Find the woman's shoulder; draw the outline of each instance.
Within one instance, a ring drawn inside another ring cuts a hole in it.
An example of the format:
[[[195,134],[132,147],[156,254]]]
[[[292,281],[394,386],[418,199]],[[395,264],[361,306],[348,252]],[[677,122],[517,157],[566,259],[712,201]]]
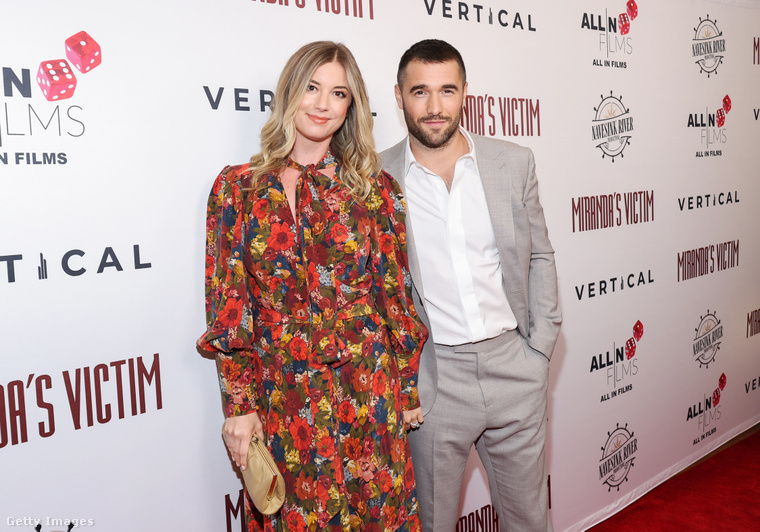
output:
[[[383,203],[389,204],[396,212],[403,211],[405,207],[403,193],[397,180],[385,171],[382,170],[373,175],[373,187],[385,201]]]
[[[215,179],[212,191],[213,194],[229,194],[241,190],[251,188],[253,175],[253,169],[251,163],[244,163],[246,164],[232,165],[225,166]]]
[[[404,197],[398,181],[383,169],[373,176],[377,185],[381,190],[385,190],[392,195],[400,198]]]
[[[244,188],[246,184],[250,182],[253,173],[253,169],[251,163],[244,163],[246,164],[232,165],[225,166],[219,174],[216,180],[221,184],[225,184],[229,186],[240,186]]]

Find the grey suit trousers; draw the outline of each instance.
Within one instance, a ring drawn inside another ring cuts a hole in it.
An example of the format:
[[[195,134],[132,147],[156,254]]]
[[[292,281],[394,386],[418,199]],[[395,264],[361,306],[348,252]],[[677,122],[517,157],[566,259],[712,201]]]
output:
[[[549,361],[544,355],[532,349],[516,331],[509,331],[496,338],[460,346],[435,345],[438,370],[437,396],[420,429],[412,431],[409,436],[418,492],[423,532],[454,532],[459,516],[458,506],[465,467],[473,442],[487,472],[493,507],[498,513],[501,531],[540,532],[552,530],[548,506],[548,493],[544,455],[544,442],[546,427],[546,392]]]

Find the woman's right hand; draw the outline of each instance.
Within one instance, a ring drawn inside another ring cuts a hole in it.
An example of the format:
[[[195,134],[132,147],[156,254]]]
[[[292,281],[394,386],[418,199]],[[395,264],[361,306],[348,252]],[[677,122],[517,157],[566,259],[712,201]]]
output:
[[[233,460],[242,471],[247,467],[247,454],[251,438],[254,433],[261,439],[264,440],[263,425],[257,413],[253,412],[242,416],[236,416],[227,418],[223,424],[222,433],[224,441]]]

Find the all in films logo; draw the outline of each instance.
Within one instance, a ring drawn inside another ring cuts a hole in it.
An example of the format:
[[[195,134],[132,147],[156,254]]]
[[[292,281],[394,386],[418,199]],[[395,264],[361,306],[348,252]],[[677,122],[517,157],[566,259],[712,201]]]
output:
[[[622,97],[616,97],[610,90],[610,96],[600,96],[601,100],[598,106],[594,108],[595,114],[592,124],[592,140],[596,148],[602,150],[602,158],[608,156],[614,163],[615,157],[623,157],[623,152],[630,143],[633,135],[634,127],[633,118],[629,109],[622,103]]]
[[[717,74],[718,67],[722,64],[725,52],[725,39],[722,32],[718,29],[717,21],[710,20],[709,13],[705,19],[700,18],[698,26],[694,28],[694,37],[692,41],[692,56],[695,63],[700,67],[700,73],[706,73],[708,78],[713,74]]]
[[[693,446],[698,444],[716,433],[716,429],[715,422],[721,418],[721,395],[728,381],[724,372],[718,379],[718,385],[712,393],[712,395],[704,394],[702,400],[689,407],[687,413],[686,422],[691,422],[697,419],[697,432],[698,436],[693,440]]]
[[[615,68],[627,68],[627,62],[618,60],[624,58],[633,53],[632,39],[629,35],[632,22],[638,15],[638,7],[635,0],[629,0],[626,4],[626,11],[621,13],[615,18],[606,8],[604,15],[594,13],[584,12],[581,21],[581,28],[598,33],[598,50],[600,54],[605,54],[603,58],[599,57],[592,59],[592,66]]]
[[[14,69],[10,67],[2,67],[3,95],[7,98],[31,99],[35,84],[46,101],[56,105],[52,107],[17,101],[7,102],[0,110],[0,148],[10,139],[18,142],[27,137],[47,136],[59,138],[63,136],[80,137],[85,133],[85,124],[81,118],[82,107],[74,104],[69,105],[60,103],[73,97],[79,84],[78,75],[88,74],[102,63],[101,46],[85,31],[81,31],[63,40],[65,58],[45,59],[36,67],[33,80],[31,68]],[[0,164],[37,165],[65,164],[69,161],[66,153],[46,152],[28,152],[20,150],[14,153],[0,152]]]
[[[622,428],[618,424],[613,432],[608,432],[608,439],[602,448],[602,456],[599,466],[599,477],[603,485],[608,485],[608,492],[614,487],[618,492],[622,483],[628,481],[628,475],[633,466],[637,451],[637,439],[632,431],[627,430],[627,424]]]
[[[642,339],[644,332],[642,321],[637,321],[632,328],[632,336],[622,345],[613,344],[612,355],[610,350],[592,357],[590,365],[590,373],[603,372],[606,376],[606,384],[612,389],[602,394],[600,402],[606,402],[632,390],[633,385],[630,381],[638,372],[638,361],[635,357],[638,343]]]
[[[77,84],[77,80],[69,63],[64,59],[45,60],[40,64],[37,74],[36,81],[48,101],[53,101],[70,98],[74,93]],[[101,46],[86,31],[80,31],[65,40],[66,58],[84,75],[102,63]]]
[[[700,142],[703,148],[697,151],[695,157],[697,158],[718,157],[723,155],[722,149],[715,149],[727,143],[726,124],[728,114],[732,107],[732,102],[730,96],[726,94],[717,110],[712,114],[707,106],[703,113],[690,113],[688,120],[687,127],[700,130]]]
[[[700,316],[700,321],[699,326],[695,329],[696,335],[693,341],[693,356],[695,360],[699,362],[699,367],[708,368],[710,363],[714,361],[718,350],[720,349],[721,339],[723,335],[723,327],[715,312],[710,313],[709,308],[705,316]]]

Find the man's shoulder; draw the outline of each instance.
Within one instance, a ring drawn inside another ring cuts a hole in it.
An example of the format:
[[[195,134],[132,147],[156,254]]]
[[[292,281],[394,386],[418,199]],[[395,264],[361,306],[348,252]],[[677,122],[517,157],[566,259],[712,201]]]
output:
[[[383,169],[398,179],[403,183],[403,177],[406,148],[406,137],[397,144],[381,152],[380,156],[382,160]]]
[[[511,158],[518,157],[529,157],[532,152],[529,148],[510,141],[477,135],[471,133],[470,135],[474,144],[477,157],[485,157],[496,158],[506,156]]]
[[[397,159],[405,154],[406,137],[396,144],[380,152],[380,155],[382,159],[384,164],[388,164],[388,163]]]

